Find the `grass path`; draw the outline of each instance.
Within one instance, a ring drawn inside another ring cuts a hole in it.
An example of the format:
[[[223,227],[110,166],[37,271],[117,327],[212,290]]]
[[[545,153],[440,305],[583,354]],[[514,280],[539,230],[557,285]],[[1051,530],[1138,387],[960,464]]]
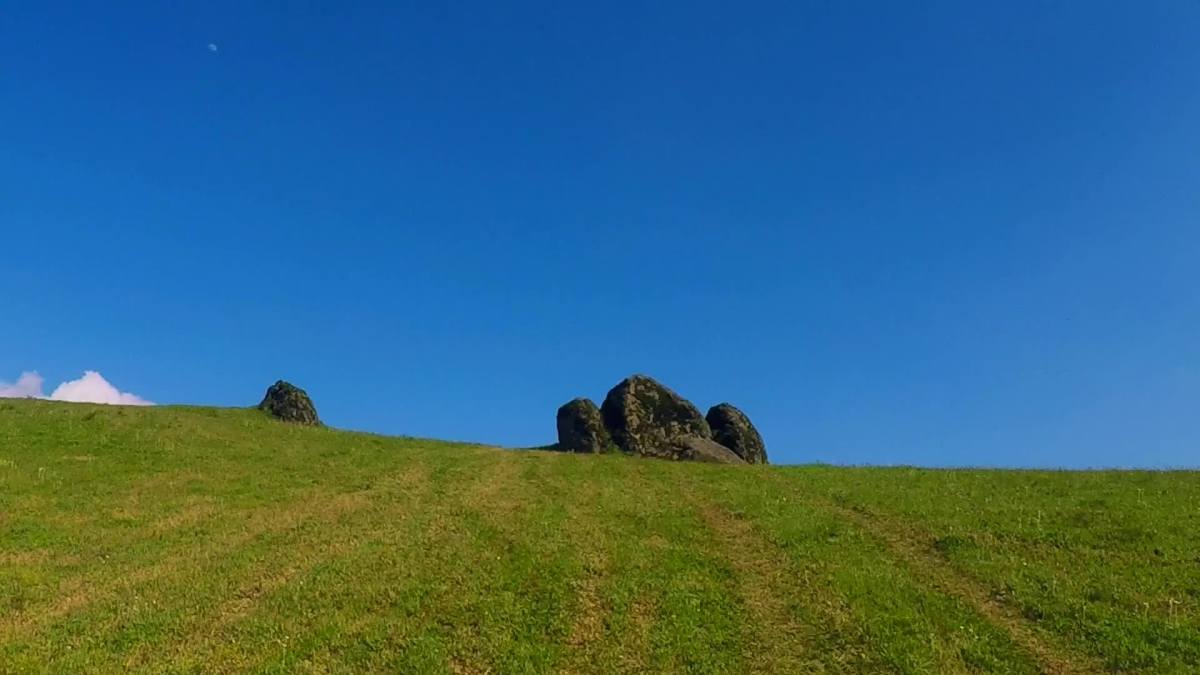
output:
[[[970,605],[976,612],[1007,633],[1014,642],[1036,658],[1043,672],[1069,675],[1101,672],[1104,668],[1102,664],[1082,654],[1072,653],[1060,646],[1048,644],[1017,610],[996,600],[990,593],[936,554],[934,547],[934,538],[909,522],[840,506],[830,500],[817,500],[822,508],[861,527],[883,542],[896,562],[902,564],[928,587],[957,598]]]
[[[829,510],[871,531],[896,551],[893,556],[911,566],[913,578],[929,577],[928,584],[942,584],[974,604],[981,615],[1008,629],[1025,650],[1038,656],[1043,670],[1051,672],[1195,672],[1200,669],[1200,557],[1200,475],[1193,472],[1068,472],[893,469],[864,469],[851,474],[826,467],[799,473],[780,472],[772,478],[785,489],[809,496]]]
[[[793,582],[795,571],[786,556],[756,533],[749,523],[710,503],[699,506],[704,521],[717,539],[722,553],[734,572],[741,602],[750,616],[744,630],[743,651],[748,673],[792,673],[810,671],[817,665],[810,659],[815,647],[811,628],[799,621],[790,607],[801,596]]]

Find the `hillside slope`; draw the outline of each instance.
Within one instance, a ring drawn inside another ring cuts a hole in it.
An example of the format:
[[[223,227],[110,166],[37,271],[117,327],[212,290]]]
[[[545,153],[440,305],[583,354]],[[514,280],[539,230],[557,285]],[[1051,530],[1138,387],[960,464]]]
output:
[[[812,467],[732,467],[523,451],[286,426],[250,409],[130,408],[0,400],[0,672],[179,671],[621,672],[990,671],[1002,672],[1187,671],[1200,667],[1200,477],[1197,473],[957,471]]]

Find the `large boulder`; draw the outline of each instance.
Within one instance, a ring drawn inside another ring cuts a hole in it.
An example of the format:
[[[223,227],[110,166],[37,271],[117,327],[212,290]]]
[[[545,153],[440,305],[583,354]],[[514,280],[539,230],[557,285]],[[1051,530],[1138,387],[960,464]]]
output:
[[[678,442],[687,437],[710,439],[711,433],[708,424],[694,405],[657,381],[644,375],[635,375],[624,380],[608,392],[601,408],[603,421],[614,441],[623,451],[653,457],[679,458]]]
[[[746,464],[745,460],[730,449],[710,439],[689,436],[685,436],[672,441],[669,446],[672,459],[727,464]]]
[[[558,408],[556,419],[558,438],[558,449],[566,452],[587,453],[599,453],[606,452],[610,449],[612,442],[609,434],[604,426],[600,410],[591,399],[577,398]]]
[[[706,420],[711,429],[713,440],[728,448],[750,464],[768,464],[765,445],[761,436],[749,419],[742,411],[728,403],[722,403],[709,409]]]
[[[279,419],[286,422],[315,426],[320,424],[314,405],[305,391],[287,382],[281,380],[270,386],[258,408]]]

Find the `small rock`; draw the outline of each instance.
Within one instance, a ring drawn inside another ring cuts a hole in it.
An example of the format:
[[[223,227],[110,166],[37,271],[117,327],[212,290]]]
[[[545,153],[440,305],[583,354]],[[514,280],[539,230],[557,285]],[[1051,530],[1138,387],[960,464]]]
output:
[[[287,382],[280,380],[269,387],[264,398],[257,408],[283,421],[300,424],[316,426],[320,424],[314,405],[305,391]]]
[[[728,403],[723,403],[709,409],[706,420],[712,431],[712,436],[715,441],[730,449],[750,464],[768,464],[767,455],[762,437],[746,415],[742,411]]]
[[[746,464],[745,460],[728,448],[710,439],[688,436],[674,440],[669,447],[674,454],[671,459],[711,463],[732,464]]]
[[[556,418],[558,437],[558,449],[566,452],[585,453],[600,453],[607,452],[612,444],[611,438],[604,426],[600,410],[591,399],[577,398],[565,404],[558,409]]]

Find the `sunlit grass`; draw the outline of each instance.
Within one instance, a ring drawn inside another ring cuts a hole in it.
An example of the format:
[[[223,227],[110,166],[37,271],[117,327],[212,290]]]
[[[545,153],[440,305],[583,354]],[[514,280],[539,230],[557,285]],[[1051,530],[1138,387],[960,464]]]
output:
[[[1200,665],[1200,477],[1196,473],[956,471],[814,467],[729,467],[491,448],[286,426],[249,409],[126,408],[0,400],[0,672],[45,671],[733,672],[1192,671]]]

